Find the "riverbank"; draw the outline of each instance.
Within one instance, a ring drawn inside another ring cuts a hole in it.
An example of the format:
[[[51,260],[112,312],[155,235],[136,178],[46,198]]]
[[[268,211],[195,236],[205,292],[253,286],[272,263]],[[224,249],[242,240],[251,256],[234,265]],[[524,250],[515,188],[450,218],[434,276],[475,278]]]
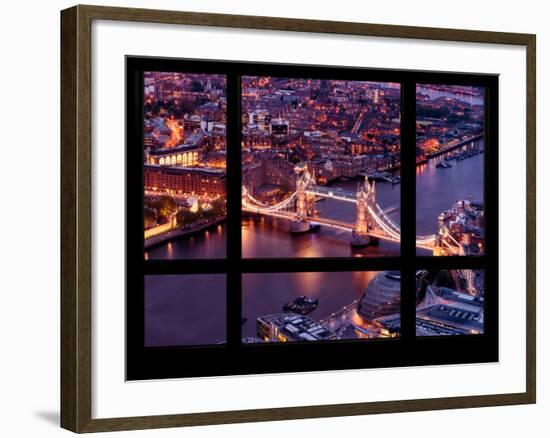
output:
[[[483,138],[485,134],[479,134],[464,140],[449,142],[451,143],[437,151],[426,154],[427,159],[433,158],[454,150],[465,145],[465,144],[479,140]]]
[[[480,200],[484,199],[484,153],[478,153],[463,160],[454,162],[452,167],[444,169],[437,168],[438,159],[431,159],[423,166],[417,169],[416,176],[416,230],[418,235],[431,235],[439,229],[437,218],[440,213],[450,208],[458,199],[471,199]],[[484,148],[483,139],[478,140],[480,149]]]
[[[175,240],[201,232],[225,222],[226,218],[225,217],[203,224],[201,224],[189,229],[184,229],[180,228],[160,234],[156,235],[145,240],[144,245],[144,249],[146,250],[154,248],[170,241]]]

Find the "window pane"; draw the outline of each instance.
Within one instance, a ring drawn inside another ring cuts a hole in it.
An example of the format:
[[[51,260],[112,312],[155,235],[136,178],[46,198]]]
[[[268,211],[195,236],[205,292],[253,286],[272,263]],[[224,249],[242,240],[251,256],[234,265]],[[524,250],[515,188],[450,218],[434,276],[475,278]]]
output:
[[[425,84],[417,86],[416,92],[417,136],[416,207],[417,253],[421,255],[478,255],[484,253],[484,153],[484,88],[477,87],[432,85]]]
[[[313,272],[291,273],[243,274],[243,333],[246,342],[280,342],[380,338],[400,336],[400,273],[394,271],[378,272]]]
[[[221,75],[157,72],[144,72],[144,177],[145,203],[144,207],[145,257],[149,259],[222,258],[226,255],[225,223],[226,207],[226,77]]]
[[[484,330],[484,270],[441,270],[439,271],[417,271],[417,278],[416,336],[459,335],[483,334]]]
[[[246,76],[242,80],[242,113],[243,135],[242,168],[243,182],[242,251],[244,257],[335,257],[399,255],[400,215],[400,85],[393,83]]]
[[[211,274],[207,275],[165,275],[145,276],[145,347],[164,346],[181,346],[215,344],[226,342],[226,276],[222,274]]]

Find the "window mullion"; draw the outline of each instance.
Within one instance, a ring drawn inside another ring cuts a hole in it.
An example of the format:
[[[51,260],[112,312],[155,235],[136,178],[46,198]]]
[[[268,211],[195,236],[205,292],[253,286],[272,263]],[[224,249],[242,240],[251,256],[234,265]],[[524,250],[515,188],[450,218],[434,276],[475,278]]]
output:
[[[415,301],[416,237],[416,183],[415,179],[416,151],[416,85],[414,80],[408,78],[402,82],[401,133],[401,232],[401,256],[403,260],[401,295],[401,335],[404,342],[414,341],[415,331]]]
[[[227,159],[226,167],[227,171],[227,252],[228,262],[227,285],[227,342],[230,347],[239,347],[241,336],[241,258],[242,254],[241,243],[241,89],[240,76],[234,72],[227,75],[227,135],[226,139]]]

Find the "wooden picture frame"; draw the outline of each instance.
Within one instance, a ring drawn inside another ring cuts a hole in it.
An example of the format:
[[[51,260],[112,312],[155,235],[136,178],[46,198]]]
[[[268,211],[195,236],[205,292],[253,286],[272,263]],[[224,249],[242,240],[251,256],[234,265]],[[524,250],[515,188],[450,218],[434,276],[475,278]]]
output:
[[[536,308],[535,267],[536,263],[535,220],[536,215],[535,192],[536,84],[535,73],[536,35],[493,32],[293,19],[89,6],[79,5],[61,12],[61,426],[75,432],[91,432],[214,424],[337,416],[536,403]],[[526,47],[526,121],[527,166],[526,307],[526,392],[517,393],[328,405],[118,418],[92,418],[92,218],[92,159],[91,154],[92,112],[91,73],[92,69],[91,28],[93,20],[107,20],[302,32],[364,36],[515,45]]]

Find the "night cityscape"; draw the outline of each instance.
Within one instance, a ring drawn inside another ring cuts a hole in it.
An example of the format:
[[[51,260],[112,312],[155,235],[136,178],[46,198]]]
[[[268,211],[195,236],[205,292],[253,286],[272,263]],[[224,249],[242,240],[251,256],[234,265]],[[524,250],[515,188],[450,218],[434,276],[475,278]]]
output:
[[[307,257],[399,255],[400,85],[391,83],[259,77],[243,77],[242,92],[243,257]],[[376,181],[381,192],[376,193]],[[383,226],[390,232],[384,234]]]
[[[484,88],[476,87],[433,85],[417,86],[417,119],[416,224],[417,242],[424,236],[436,235],[431,250],[417,246],[418,255],[479,255],[484,253],[484,164],[484,121],[485,115]]]
[[[400,233],[400,124],[400,85],[394,83],[263,77],[242,77],[242,189],[242,255],[246,258],[372,257],[399,255]],[[149,72],[144,74],[144,226],[146,259],[213,259],[226,257],[226,147],[227,101],[224,75]],[[417,88],[416,204],[417,254],[422,255],[478,255],[484,252],[483,170],[484,126],[484,88],[419,84]],[[243,342],[277,342],[379,338],[400,336],[400,272],[363,272],[243,274]],[[171,276],[173,280],[147,279],[146,294],[150,345],[192,345],[224,342],[225,321],[212,331],[195,317],[176,318],[178,308],[203,309],[215,307],[225,315],[225,282],[215,285],[218,296],[191,293],[199,289],[205,276]],[[447,271],[454,282],[440,280],[445,274],[418,273],[417,335],[421,336],[483,332],[483,275],[473,271]],[[455,317],[467,305],[472,317],[468,324],[459,324]],[[184,292],[170,294],[170,286]],[[163,320],[162,308],[171,316]]]
[[[225,256],[226,181],[226,78],[222,75],[216,75],[146,72],[144,76],[144,218],[146,258],[221,258]],[[189,244],[194,248],[181,254],[178,250],[177,243]]]

